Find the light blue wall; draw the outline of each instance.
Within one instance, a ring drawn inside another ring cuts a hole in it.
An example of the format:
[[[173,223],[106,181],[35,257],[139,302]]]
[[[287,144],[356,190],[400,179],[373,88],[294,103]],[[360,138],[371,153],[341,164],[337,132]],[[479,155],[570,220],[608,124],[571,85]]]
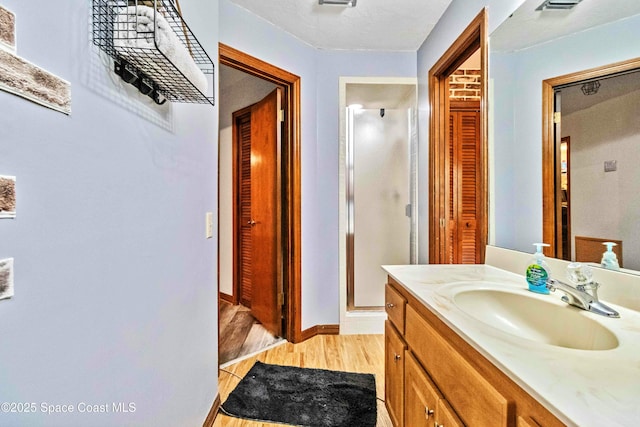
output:
[[[340,76],[415,76],[415,52],[385,53],[317,50],[227,0],[220,0],[220,41],[226,44],[297,75],[301,77],[302,123],[302,328],[306,329],[319,324],[339,324],[338,254],[339,152],[338,120],[339,116],[339,101],[338,84]]]
[[[514,202],[512,196],[515,191],[515,169],[512,160],[515,154],[514,131],[514,124],[513,95],[515,80],[519,74],[509,55],[491,54],[490,59],[490,84],[492,88],[493,97],[489,106],[490,113],[493,117],[493,141],[494,147],[491,153],[493,157],[493,176],[495,176],[494,192],[495,208],[495,243],[508,248],[514,247],[516,223],[513,219]]]
[[[72,113],[69,117],[0,91],[0,174],[17,175],[17,219],[0,221],[0,258],[15,257],[15,298],[0,301],[3,342],[0,346],[0,401],[37,403],[37,414],[0,414],[1,426],[201,426],[217,392],[217,330],[216,239],[205,240],[205,211],[216,212],[217,142],[217,106],[177,104],[160,108],[136,94],[127,94],[91,43],[89,1],[3,0],[1,4],[17,14],[17,54],[72,83]],[[181,0],[182,10],[192,29],[213,58],[217,58],[217,1]],[[40,403],[61,405],[135,403],[135,414],[42,414]]]
[[[491,75],[495,76],[496,116],[495,144],[496,158],[496,214],[497,222],[496,245],[529,252],[532,248],[531,244],[542,239],[542,176],[541,172],[542,156],[542,81],[551,78],[640,56],[640,15],[614,23],[602,26],[511,54],[491,55]],[[511,74],[516,77],[510,81],[506,74]]]
[[[483,8],[487,6],[489,33],[493,30],[517,8],[525,0],[453,0],[433,30],[419,49],[417,55],[419,126],[419,194],[428,196],[429,156],[429,107],[428,72]],[[419,227],[421,235],[419,243],[419,262],[428,263],[428,231],[429,227],[428,208],[428,197],[423,197],[419,197]]]
[[[339,141],[339,77],[415,77],[415,52],[394,52],[318,51],[317,83],[318,87],[317,98],[317,132],[318,148],[314,155],[318,164],[317,190],[319,197],[316,219],[317,225],[314,232],[320,245],[316,253],[321,255],[325,265],[315,265],[314,276],[327,279],[314,289],[314,299],[326,298],[327,293],[331,292],[332,304],[338,317],[339,297],[339,274],[338,270],[339,244],[339,177],[341,165],[339,161],[340,146]],[[340,323],[337,316],[331,323]],[[316,323],[322,324],[321,319],[316,317]],[[330,288],[326,284],[333,284]]]

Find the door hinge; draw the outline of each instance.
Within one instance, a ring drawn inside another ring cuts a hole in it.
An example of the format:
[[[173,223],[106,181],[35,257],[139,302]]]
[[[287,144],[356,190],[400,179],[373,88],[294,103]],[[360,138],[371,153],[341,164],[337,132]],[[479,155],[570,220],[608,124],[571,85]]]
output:
[[[284,297],[284,293],[279,293],[278,296],[278,302],[279,306],[284,306],[285,299]]]
[[[280,122],[284,122],[285,120],[285,113],[284,109],[280,109],[278,115],[278,119]]]
[[[561,112],[554,112],[553,116],[553,120],[554,124],[558,124],[561,123]]]

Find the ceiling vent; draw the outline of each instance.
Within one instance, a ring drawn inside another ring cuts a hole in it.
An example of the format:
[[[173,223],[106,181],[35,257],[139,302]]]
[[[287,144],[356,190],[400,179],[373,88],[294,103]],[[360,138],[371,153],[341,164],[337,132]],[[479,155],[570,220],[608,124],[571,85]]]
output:
[[[536,11],[547,10],[566,10],[571,9],[583,0],[545,0],[541,5],[536,8]]]
[[[357,2],[357,0],[318,0],[319,5],[334,5],[350,7],[355,7]]]

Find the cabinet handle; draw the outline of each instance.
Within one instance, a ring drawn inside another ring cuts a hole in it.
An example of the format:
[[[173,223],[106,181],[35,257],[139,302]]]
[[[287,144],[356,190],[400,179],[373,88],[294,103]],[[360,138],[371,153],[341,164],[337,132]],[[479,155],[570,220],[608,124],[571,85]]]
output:
[[[387,308],[391,309],[395,307],[395,304],[391,303],[388,303],[387,306]]]
[[[425,415],[427,420],[434,414],[434,410],[429,408],[428,406],[425,406]]]
[[[394,360],[397,361],[399,361],[401,359],[401,355],[397,354],[395,354]]]

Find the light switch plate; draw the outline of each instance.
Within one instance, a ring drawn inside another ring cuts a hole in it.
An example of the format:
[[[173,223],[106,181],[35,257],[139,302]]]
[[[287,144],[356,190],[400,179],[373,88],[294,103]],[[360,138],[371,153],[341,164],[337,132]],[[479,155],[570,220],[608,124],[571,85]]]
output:
[[[211,212],[207,212],[206,215],[206,238],[208,239],[213,237],[213,213]]]
[[[0,300],[10,298],[14,295],[13,272],[13,258],[6,259],[0,260]]]

